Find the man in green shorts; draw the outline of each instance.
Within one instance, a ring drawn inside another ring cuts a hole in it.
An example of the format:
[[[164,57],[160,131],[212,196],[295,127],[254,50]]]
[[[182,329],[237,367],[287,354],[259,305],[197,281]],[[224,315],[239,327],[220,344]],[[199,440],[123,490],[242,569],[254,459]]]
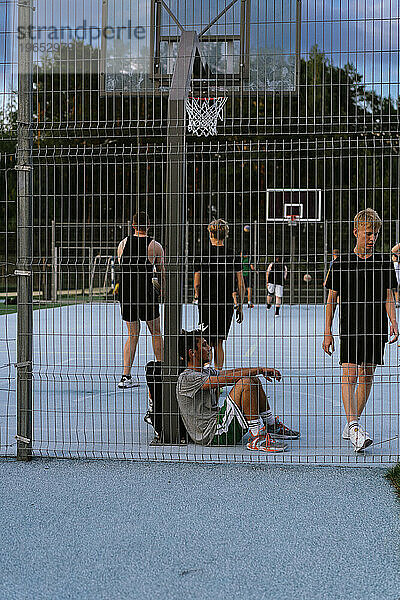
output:
[[[276,369],[264,367],[237,369],[218,371],[209,366],[211,349],[201,331],[183,331],[179,340],[179,351],[181,359],[186,368],[179,376],[176,390],[178,403],[183,421],[187,431],[193,441],[198,444],[210,446],[215,445],[236,445],[249,430],[250,438],[247,444],[247,449],[268,452],[283,452],[287,446],[280,440],[291,439],[298,439],[299,433],[291,430],[272,415],[259,375],[264,376],[267,381],[281,380],[281,375]],[[218,407],[218,394],[219,388],[233,385],[222,407]]]

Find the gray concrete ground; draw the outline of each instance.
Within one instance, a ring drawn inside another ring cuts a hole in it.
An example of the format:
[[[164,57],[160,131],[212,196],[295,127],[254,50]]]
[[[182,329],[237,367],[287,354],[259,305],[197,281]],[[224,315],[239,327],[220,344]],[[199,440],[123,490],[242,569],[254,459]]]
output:
[[[4,460],[0,465],[2,488],[0,514],[2,541],[0,548],[0,598],[5,600],[124,599],[203,600],[210,599],[305,599],[398,600],[400,596],[399,556],[400,506],[390,485],[384,480],[384,469],[271,466],[174,464],[141,462],[65,461],[38,460],[28,465]]]

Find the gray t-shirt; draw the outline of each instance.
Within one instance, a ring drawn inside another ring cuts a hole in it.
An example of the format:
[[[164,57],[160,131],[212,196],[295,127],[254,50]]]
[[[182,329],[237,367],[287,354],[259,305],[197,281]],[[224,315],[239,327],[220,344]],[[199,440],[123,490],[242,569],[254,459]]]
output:
[[[217,416],[219,411],[218,404],[218,397],[217,388],[203,390],[202,387],[210,376],[216,376],[219,372],[212,368],[204,368],[200,371],[196,371],[192,369],[187,369],[181,373],[178,379],[176,390],[178,403],[183,421],[187,431],[194,442],[198,444],[206,445],[210,444],[215,434],[217,423]]]

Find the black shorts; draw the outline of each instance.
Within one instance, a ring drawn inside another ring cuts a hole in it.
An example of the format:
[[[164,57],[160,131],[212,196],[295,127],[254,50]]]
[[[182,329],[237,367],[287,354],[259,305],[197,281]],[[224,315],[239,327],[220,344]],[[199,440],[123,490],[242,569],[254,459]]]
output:
[[[340,364],[346,363],[350,363],[358,365],[380,365],[384,364],[384,357],[385,345],[387,342],[387,336],[366,334],[364,335],[352,335],[340,336]]]
[[[121,309],[122,319],[127,322],[146,321],[152,321],[158,318],[160,315],[159,305],[154,303],[147,303],[135,304],[121,303]]]
[[[246,289],[248,288],[252,288],[253,286],[253,279],[252,274],[250,271],[248,274],[243,276],[244,284]]]
[[[233,304],[214,304],[200,303],[199,310],[200,323],[202,323],[204,327],[207,327],[204,332],[204,336],[210,344],[211,343],[220,340],[226,340],[228,336],[232,321],[234,311]]]

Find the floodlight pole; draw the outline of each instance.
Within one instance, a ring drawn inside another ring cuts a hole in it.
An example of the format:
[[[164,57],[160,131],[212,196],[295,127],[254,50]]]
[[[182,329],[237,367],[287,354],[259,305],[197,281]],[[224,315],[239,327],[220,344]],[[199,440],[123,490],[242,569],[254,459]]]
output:
[[[32,457],[32,437],[33,433],[32,412],[32,370],[33,348],[33,305],[32,282],[32,229],[33,223],[32,200],[32,147],[33,143],[32,130],[33,109],[32,104],[33,63],[32,44],[28,44],[26,38],[19,39],[18,56],[18,139],[17,162],[18,183],[17,202],[17,301],[18,308],[17,322],[17,461],[29,461]],[[31,26],[33,10],[32,0],[20,0],[18,4],[18,28],[25,31]]]
[[[179,444],[179,414],[176,396],[176,386],[179,369],[179,358],[178,343],[182,320],[183,280],[182,258],[185,216],[186,180],[185,106],[185,102],[189,92],[196,51],[199,46],[198,37],[195,32],[182,32],[168,100],[167,162],[166,219],[166,254],[167,296],[164,315],[164,354],[162,416],[162,443],[167,444]]]

